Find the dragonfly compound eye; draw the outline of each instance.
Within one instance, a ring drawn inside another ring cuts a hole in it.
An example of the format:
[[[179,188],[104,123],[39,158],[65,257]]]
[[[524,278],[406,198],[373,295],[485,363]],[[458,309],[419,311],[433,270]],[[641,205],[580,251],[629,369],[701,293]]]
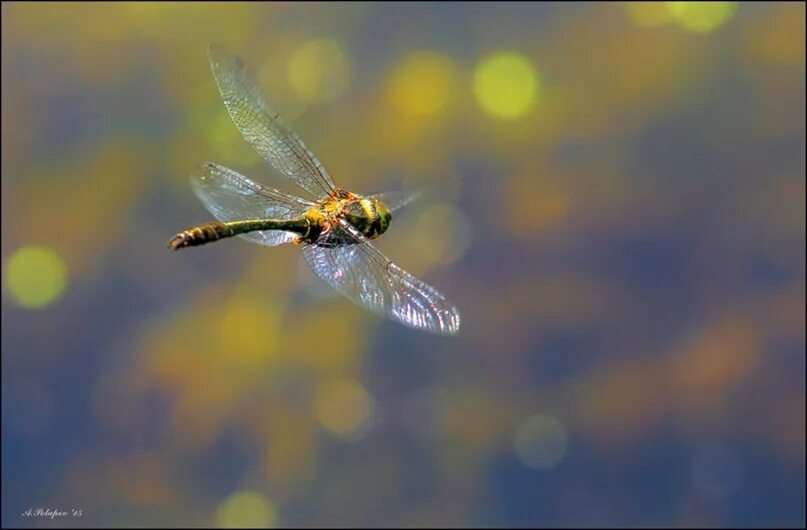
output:
[[[379,219],[380,233],[385,232],[388,228],[392,218],[391,212],[387,209],[385,205],[380,202],[376,200],[375,203]]]

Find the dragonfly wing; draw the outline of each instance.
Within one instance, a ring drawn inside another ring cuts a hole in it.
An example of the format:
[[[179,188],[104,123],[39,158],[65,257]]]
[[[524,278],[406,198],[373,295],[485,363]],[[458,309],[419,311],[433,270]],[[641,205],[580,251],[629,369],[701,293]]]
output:
[[[265,218],[287,219],[299,216],[314,203],[259,184],[233,170],[214,163],[206,163],[199,166],[191,176],[191,182],[195,193],[204,206],[220,221],[228,221]],[[247,240],[268,246],[272,246],[292,241],[296,237],[292,233],[280,231],[258,231],[239,235]]]
[[[390,191],[371,195],[370,198],[375,198],[385,205],[390,212],[394,211],[406,205],[415,199],[420,195],[420,191]]]
[[[317,243],[304,246],[303,251],[306,262],[317,275],[346,297],[381,316],[387,317],[411,327],[428,331],[438,334],[453,335],[459,331],[460,317],[458,310],[439,292],[396,265],[388,259],[348,223],[342,221],[340,226],[322,237]]]
[[[269,164],[292,181],[319,198],[334,192],[336,188],[329,174],[320,162],[297,135],[269,105],[261,93],[256,81],[247,72],[241,58],[231,55],[219,45],[211,44],[209,48],[209,58],[212,71],[224,103],[233,121],[243,136]]]

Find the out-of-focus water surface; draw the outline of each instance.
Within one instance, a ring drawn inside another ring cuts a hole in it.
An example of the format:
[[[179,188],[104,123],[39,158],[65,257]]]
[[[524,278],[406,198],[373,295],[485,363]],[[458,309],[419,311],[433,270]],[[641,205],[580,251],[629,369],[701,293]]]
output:
[[[59,525],[470,526],[646,525],[797,526],[805,524],[805,4],[653,4],[41,4],[2,4],[2,525],[52,526],[50,519],[23,513],[31,507],[82,513],[59,516]],[[266,249],[237,239],[173,254],[164,247],[171,234],[211,218],[193,195],[187,177],[196,165],[210,159],[286,191],[300,192],[264,165],[229,121],[208,68],[206,43],[222,42],[256,71],[263,91],[345,188],[362,193],[418,187],[426,192],[396,218],[378,246],[394,260],[438,288],[460,307],[463,321],[459,337],[443,339],[377,319],[313,279],[294,245]]]

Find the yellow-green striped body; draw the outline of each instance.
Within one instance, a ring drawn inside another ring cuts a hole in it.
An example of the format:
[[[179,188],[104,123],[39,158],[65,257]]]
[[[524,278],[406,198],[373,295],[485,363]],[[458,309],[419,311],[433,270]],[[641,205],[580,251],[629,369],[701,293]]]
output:
[[[319,209],[329,222],[332,218],[343,218],[366,237],[371,240],[383,234],[388,228],[391,220],[391,215],[388,209],[375,198],[366,198],[357,196],[348,192],[340,192],[346,196],[342,198],[335,198],[329,197],[318,203],[314,208]]]
[[[168,243],[169,248],[176,250],[186,247],[201,245],[252,231],[281,230],[297,234],[297,243],[316,243],[322,235],[337,227],[340,219],[344,219],[363,235],[369,239],[377,238],[388,229],[391,219],[391,214],[384,204],[374,198],[364,198],[339,189],[333,196],[329,196],[317,202],[301,215],[292,219],[260,219],[206,223],[186,230],[173,237]]]

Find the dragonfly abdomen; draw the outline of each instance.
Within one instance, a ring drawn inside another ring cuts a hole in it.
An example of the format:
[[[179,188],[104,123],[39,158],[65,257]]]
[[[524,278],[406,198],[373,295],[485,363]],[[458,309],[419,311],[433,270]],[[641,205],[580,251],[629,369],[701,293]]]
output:
[[[186,247],[197,246],[245,233],[264,230],[282,230],[296,233],[305,238],[311,230],[311,224],[307,217],[301,217],[288,220],[263,219],[223,222],[210,222],[186,230],[174,236],[168,243],[168,247],[174,250]]]

